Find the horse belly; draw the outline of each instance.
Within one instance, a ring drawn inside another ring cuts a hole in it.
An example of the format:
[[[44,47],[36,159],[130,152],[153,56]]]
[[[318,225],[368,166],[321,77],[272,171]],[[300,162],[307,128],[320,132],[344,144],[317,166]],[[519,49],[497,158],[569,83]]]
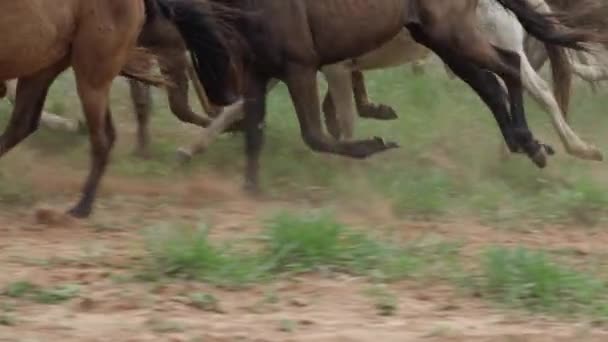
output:
[[[406,1],[400,0],[325,0],[321,1],[313,0],[306,0],[308,20],[317,52],[322,62],[326,64],[359,56],[375,49],[387,42],[403,29]]]
[[[0,2],[0,32],[8,34],[0,34],[0,81],[29,75],[56,63],[69,52],[69,37],[73,22],[68,5],[72,1],[36,0],[12,1]]]

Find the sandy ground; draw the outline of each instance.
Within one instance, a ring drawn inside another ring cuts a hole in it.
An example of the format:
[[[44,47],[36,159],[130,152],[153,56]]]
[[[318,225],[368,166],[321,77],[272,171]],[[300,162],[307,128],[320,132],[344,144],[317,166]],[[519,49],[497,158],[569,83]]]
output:
[[[279,281],[245,290],[229,291],[194,282],[176,281],[149,283],[125,280],[144,256],[141,228],[160,221],[183,220],[191,223],[202,217],[214,227],[214,238],[232,238],[258,232],[261,218],[284,208],[302,208],[313,204],[247,199],[242,197],[237,186],[206,176],[199,179],[161,184],[140,183],[108,177],[95,217],[86,221],[76,221],[36,208],[3,208],[0,216],[0,289],[21,279],[45,286],[60,284],[79,284],[80,292],[75,298],[57,305],[36,304],[31,301],[0,296],[0,303],[14,321],[15,325],[0,325],[0,341],[333,341],[608,341],[608,331],[587,322],[563,321],[494,307],[487,302],[465,296],[446,285],[409,281],[390,285],[390,291],[397,295],[398,309],[393,316],[380,316],[371,299],[363,294],[371,285],[363,279],[341,276],[332,277],[306,276]],[[379,204],[364,211],[356,206],[345,205],[338,210],[338,216],[349,224],[382,229],[389,225],[406,239],[432,234],[463,241],[465,253],[474,254],[484,246],[495,243],[566,249],[582,255],[602,253],[608,241],[608,233],[601,230],[550,228],[539,230],[501,230],[467,222],[419,223],[403,221],[392,216],[388,206]],[[196,292],[212,294],[219,302],[219,312],[209,312],[192,307],[186,299],[187,295]],[[39,181],[46,192],[77,190],[79,177],[68,177],[48,183],[48,175]],[[57,199],[52,205],[57,208],[65,208],[71,199]]]

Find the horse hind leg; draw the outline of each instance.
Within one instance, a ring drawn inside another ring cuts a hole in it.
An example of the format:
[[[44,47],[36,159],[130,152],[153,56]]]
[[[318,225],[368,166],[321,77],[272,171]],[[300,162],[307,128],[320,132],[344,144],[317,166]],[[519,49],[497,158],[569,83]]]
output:
[[[130,92],[134,108],[137,125],[137,131],[136,135],[137,137],[136,146],[133,153],[136,156],[143,159],[147,159],[150,157],[149,146],[150,136],[149,129],[149,125],[151,110],[151,103],[152,101],[150,87],[147,85],[139,81],[130,79],[129,82]]]
[[[386,150],[398,147],[396,143],[386,142],[380,138],[339,142],[332,139],[325,135],[322,129],[321,117],[316,75],[316,69],[312,67],[291,65],[288,69],[286,80],[289,91],[296,110],[303,140],[313,151],[341,155],[353,158],[362,159]]]
[[[361,118],[367,118],[379,120],[393,120],[399,118],[396,112],[392,107],[382,104],[377,104],[370,101],[368,95],[363,72],[359,70],[354,70],[351,75],[353,86],[353,92],[358,113]]]
[[[15,99],[15,103],[9,123],[4,132],[0,137],[0,157],[8,152],[38,128],[44,103],[50,86],[59,74],[67,68],[68,64],[66,61],[61,61],[55,65],[30,76],[22,78],[18,81]]]
[[[598,148],[583,141],[571,128],[565,120],[561,109],[553,95],[549,86],[534,70],[532,66],[524,56],[522,56],[522,77],[525,87],[532,96],[550,115],[552,123],[560,138],[567,152],[582,159],[593,160],[603,160],[602,154]]]
[[[467,71],[463,70],[461,66],[454,68],[456,64],[468,63],[472,64],[477,68],[486,70],[500,76],[504,82],[508,91],[511,118],[504,123],[508,132],[505,136],[510,149],[516,152],[523,150],[538,167],[546,166],[547,154],[553,154],[553,149],[549,146],[542,144],[535,140],[528,126],[523,105],[523,90],[521,78],[519,54],[492,46],[476,29],[469,29],[465,26],[448,30],[437,30],[433,27],[424,27],[416,22],[406,25],[415,39],[432,50],[447,63],[457,75],[462,78]],[[500,119],[505,114],[496,112],[499,107],[491,108],[496,118]],[[488,96],[485,92],[475,89],[481,97]],[[488,103],[489,98],[483,101]]]

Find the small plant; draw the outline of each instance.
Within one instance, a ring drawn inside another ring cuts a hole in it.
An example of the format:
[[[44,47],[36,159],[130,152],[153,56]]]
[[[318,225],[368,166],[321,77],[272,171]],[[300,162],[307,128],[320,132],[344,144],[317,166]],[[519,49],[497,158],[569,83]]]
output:
[[[39,303],[46,304],[57,304],[71,299],[75,297],[79,294],[80,290],[79,286],[70,284],[46,289],[39,289],[35,292],[33,296],[33,300]]]
[[[294,332],[296,328],[296,322],[286,319],[284,319],[279,322],[279,331],[290,333]]]
[[[378,315],[383,316],[391,316],[395,315],[398,309],[397,298],[385,288],[380,286],[375,286],[364,291],[366,292],[364,293],[374,301],[374,305],[377,311]]]
[[[155,279],[161,276],[180,277],[190,279],[199,279],[226,286],[242,286],[260,280],[264,275],[264,266],[255,255],[242,254],[234,251],[228,246],[216,247],[208,240],[208,231],[206,226],[201,226],[195,229],[187,227],[169,225],[152,229],[147,232],[146,239],[146,246],[152,258],[147,271],[141,278]]]
[[[219,313],[224,313],[221,309],[219,304],[219,300],[214,296],[210,294],[204,293],[196,293],[189,296],[190,305],[200,310],[205,311]]]
[[[8,285],[5,291],[5,294],[10,297],[16,298],[20,298],[30,294],[37,291],[37,286],[27,281],[18,281]]]
[[[184,327],[179,323],[174,321],[157,318],[151,318],[144,323],[155,333],[161,334],[165,334],[176,333],[184,331]]]
[[[79,286],[70,284],[66,285],[57,286],[49,288],[43,288],[27,281],[19,281],[9,285],[5,291],[5,295],[15,298],[26,298],[39,303],[46,304],[55,304],[72,299],[79,294]]]
[[[9,313],[0,313],[0,326],[12,326],[16,325],[16,320],[13,316],[8,314]]]
[[[283,214],[273,219],[267,231],[269,243],[269,254],[274,266],[275,270],[288,271],[309,271],[322,266],[334,266],[340,259],[341,248],[340,241],[341,235],[344,231],[344,227],[329,217],[325,216],[312,216],[308,218],[290,216],[292,215]]]
[[[502,303],[535,311],[544,311],[565,314],[606,312],[608,305],[607,299],[606,284],[593,276],[575,271],[553,263],[544,253],[531,251],[523,248],[509,249],[496,247],[489,250],[484,254],[481,274],[478,278],[478,289],[483,296]]]

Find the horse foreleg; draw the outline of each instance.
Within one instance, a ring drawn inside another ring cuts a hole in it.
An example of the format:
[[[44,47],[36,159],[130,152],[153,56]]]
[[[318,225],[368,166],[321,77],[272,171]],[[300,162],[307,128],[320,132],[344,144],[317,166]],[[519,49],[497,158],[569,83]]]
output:
[[[362,71],[356,70],[352,72],[351,76],[353,87],[353,92],[358,113],[360,117],[381,120],[393,120],[398,118],[396,112],[392,107],[382,104],[376,104],[370,101],[366,88],[364,76]]]
[[[565,120],[561,109],[551,91],[549,86],[534,70],[532,66],[522,53],[521,63],[522,69],[522,79],[525,87],[532,96],[550,115],[552,123],[560,138],[567,152],[580,158],[592,160],[603,160],[602,155],[597,147],[590,145],[577,136]]]
[[[312,150],[317,152],[337,154],[354,158],[366,158],[374,154],[393,148],[398,147],[396,143],[386,142],[380,138],[376,138],[365,140],[343,142],[335,141],[323,133],[322,126],[319,99],[316,74],[317,70],[311,67],[295,65],[291,65],[287,71],[286,81],[299,121],[302,137],[304,141]]]
[[[68,67],[68,61],[62,61],[51,67],[43,70],[31,76],[20,78],[17,85],[14,107],[8,125],[3,133],[0,137],[0,157],[8,152],[38,128],[43,106],[50,86],[57,76]]]
[[[230,128],[230,127],[244,118],[243,111],[243,101],[241,100],[233,104],[224,108],[217,118],[214,119],[209,126],[201,131],[201,135],[197,141],[191,145],[178,148],[177,152],[178,160],[182,163],[189,162],[196,154],[203,153],[208,147],[214,141],[224,132]]]
[[[259,164],[265,136],[264,133],[265,127],[266,103],[268,79],[252,77],[248,81],[247,89],[245,93],[244,107],[245,143],[245,150],[247,160],[245,174],[245,190],[249,193],[254,195],[260,192],[259,181]]]

